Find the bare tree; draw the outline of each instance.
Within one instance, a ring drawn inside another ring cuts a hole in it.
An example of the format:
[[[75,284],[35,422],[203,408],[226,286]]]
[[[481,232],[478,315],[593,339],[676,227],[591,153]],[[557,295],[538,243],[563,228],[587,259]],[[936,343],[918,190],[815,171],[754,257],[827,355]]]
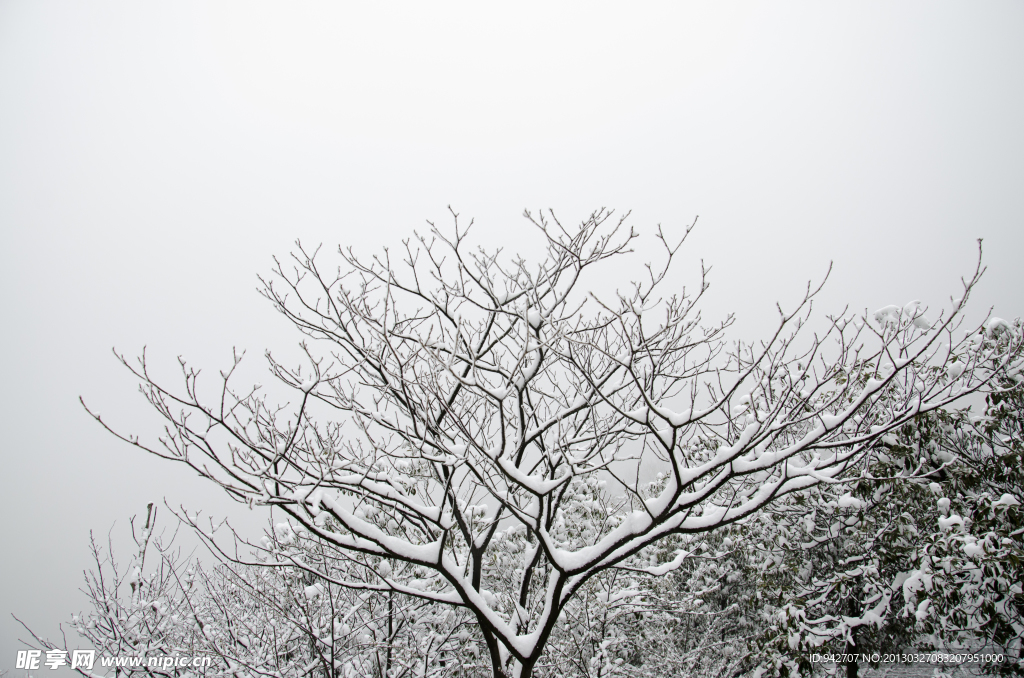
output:
[[[637,232],[601,209],[575,230],[564,228],[553,215],[525,215],[546,241],[546,258],[537,264],[467,245],[468,227],[436,228],[368,260],[341,249],[342,267],[330,275],[300,242],[288,266],[280,262],[261,291],[311,342],[301,344],[309,363],[293,369],[267,355],[273,375],[297,394],[297,404],[277,406],[257,387],[238,392],[231,381],[241,356],[221,377],[218,398],[206,403],[199,392],[200,373],[182,361],[183,387],[171,388],[152,378],[144,356],[135,364],[120,358],[140,379],[144,393],[168,424],[160,446],[120,437],[159,456],[187,464],[243,502],[277,507],[330,548],[382,558],[417,573],[414,579],[392,577],[393,567],[383,567],[369,580],[334,583],[387,591],[466,608],[476,617],[495,677],[530,677],[567,602],[594,574],[620,566],[668,535],[711,532],[752,514],[784,494],[836,479],[866,458],[876,440],[922,412],[939,408],[981,387],[1017,353],[1019,342],[1001,347],[1005,357],[953,337],[963,306],[982,272],[980,263],[960,295],[932,324],[916,304],[883,308],[874,317],[830,316],[821,335],[805,336],[814,294],[812,286],[792,311],[779,310],[778,328],[759,344],[725,344],[724,333],[732,319],[705,328],[695,305],[708,287],[705,269],[695,292],[664,290],[683,239],[672,243],[659,226],[656,238],[665,251],[663,265],[647,265],[642,279],[607,300],[582,292],[586,275],[617,276]],[[612,506],[587,525],[565,524],[580,481],[611,478]],[[646,493],[640,475],[664,473],[657,494]],[[517,534],[529,545],[514,559],[507,558],[507,541]],[[328,580],[331,574],[296,559],[295,563]]]
[[[277,562],[268,563],[265,557],[251,565],[220,560],[205,568],[197,557],[184,557],[174,545],[175,536],[155,533],[156,508],[150,503],[144,525],[131,524],[137,551],[126,568],[119,567],[111,545],[104,549],[91,539],[94,568],[84,574],[89,609],[72,617],[70,627],[93,648],[86,662],[70,661],[81,648],[72,648],[62,630],[61,642],[53,642],[25,627],[31,636],[28,647],[59,657],[81,676],[97,678],[107,675],[182,678],[204,675],[253,676],[280,678],[393,676],[403,678],[461,678],[468,674],[452,660],[474,646],[464,627],[473,622],[467,611],[391,592],[361,591],[315,580],[315,576],[291,563],[280,564],[281,553],[318,567],[348,581],[376,574],[351,559],[337,560],[326,546],[291,530],[287,522],[271,526],[267,550]]]

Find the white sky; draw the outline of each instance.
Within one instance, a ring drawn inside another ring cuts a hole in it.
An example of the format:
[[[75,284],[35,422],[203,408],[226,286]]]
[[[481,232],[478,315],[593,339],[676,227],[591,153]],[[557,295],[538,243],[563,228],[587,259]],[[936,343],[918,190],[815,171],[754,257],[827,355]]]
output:
[[[263,348],[285,352],[299,340],[255,292],[256,278],[295,241],[370,248],[394,244],[430,219],[446,224],[447,204],[478,222],[481,242],[527,248],[522,208],[552,207],[567,222],[577,222],[599,205],[633,211],[632,223],[649,236],[657,223],[678,230],[700,214],[682,278],[694,282],[692,265],[701,258],[714,266],[706,318],[739,313],[738,333],[752,339],[769,326],[775,301],[790,302],[834,260],[835,268],[820,309],[872,308],[917,298],[939,306],[973,268],[976,238],[985,237],[988,275],[974,298],[977,312],[1017,317],[1024,301],[1024,8],[1021,3],[644,3],[384,4],[219,2],[215,3],[2,2],[0,8],[0,249],[3,296],[0,510],[4,526],[0,576],[0,668],[13,667],[18,634],[11,611],[48,636],[85,602],[78,592],[90,528],[101,536],[155,499],[223,513],[232,506],[184,470],[148,457],[102,433],[77,404],[79,394],[124,430],[145,434],[159,430],[109,347],[134,355],[148,344],[152,362],[170,374],[179,353],[213,373],[227,365],[232,346],[249,349],[251,369],[260,374]]]

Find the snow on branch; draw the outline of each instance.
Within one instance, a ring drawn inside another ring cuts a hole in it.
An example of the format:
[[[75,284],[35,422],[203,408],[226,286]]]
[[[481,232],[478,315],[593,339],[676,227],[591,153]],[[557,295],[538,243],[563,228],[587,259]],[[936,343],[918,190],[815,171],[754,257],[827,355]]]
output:
[[[183,365],[183,387],[174,389],[152,378],[144,360],[126,364],[141,381],[144,394],[168,423],[161,447],[121,437],[156,454],[187,464],[244,502],[273,506],[329,548],[425,569],[433,578],[426,589],[384,579],[394,590],[466,607],[477,617],[495,666],[517,665],[520,677],[531,672],[564,606],[582,584],[671,535],[711,533],[752,515],[787,494],[840,479],[860,464],[883,437],[920,414],[952,403],[1020,364],[1021,333],[994,318],[957,341],[964,305],[982,274],[980,263],[950,310],[929,310],[917,301],[870,314],[829,317],[824,331],[809,335],[812,302],[821,287],[812,286],[765,340],[755,344],[726,344],[731,318],[706,326],[697,307],[709,284],[703,266],[695,293],[669,290],[668,274],[691,226],[674,238],[658,227],[666,261],[607,299],[588,293],[594,277],[616,275],[639,234],[601,209],[575,229],[564,228],[553,214],[526,214],[547,247],[539,263],[468,245],[472,226],[459,223],[408,239],[397,258],[389,249],[368,259],[343,249],[334,274],[321,267],[319,253],[298,244],[288,267],[279,261],[261,292],[305,337],[306,371],[267,359],[281,386],[295,393],[294,405],[278,406],[260,389],[237,391],[229,385],[239,361],[220,377],[219,401],[211,405],[200,397],[199,373]],[[655,468],[662,472],[656,493],[642,490],[639,476]],[[645,570],[662,575],[674,569],[675,560]]]

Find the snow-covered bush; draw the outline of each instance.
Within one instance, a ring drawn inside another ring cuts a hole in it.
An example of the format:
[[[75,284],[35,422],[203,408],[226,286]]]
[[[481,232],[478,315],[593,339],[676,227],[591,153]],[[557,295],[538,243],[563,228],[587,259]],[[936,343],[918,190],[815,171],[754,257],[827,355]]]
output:
[[[881,438],[863,465],[845,483],[821,485],[786,497],[743,525],[750,534],[760,535],[754,558],[762,563],[745,574],[764,599],[763,620],[752,654],[768,672],[811,674],[810,653],[887,654],[912,648],[1001,654],[1004,660],[977,667],[987,672],[1020,675],[1024,603],[1020,582],[1024,581],[1024,528],[1018,504],[1024,496],[1023,450],[1024,414],[1019,357],[991,386],[983,413],[968,409],[927,412]],[[994,353],[1021,335],[1021,325],[999,322],[1000,333],[965,340]],[[846,675],[856,675],[857,668],[848,662]]]

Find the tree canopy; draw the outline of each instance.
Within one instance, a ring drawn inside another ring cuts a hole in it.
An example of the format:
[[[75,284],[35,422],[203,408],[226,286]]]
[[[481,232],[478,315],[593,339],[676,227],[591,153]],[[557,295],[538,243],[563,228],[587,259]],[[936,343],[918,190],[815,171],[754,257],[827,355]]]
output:
[[[968,537],[951,527],[925,542],[893,539],[931,518],[898,512],[893,498],[922,490],[906,481],[923,478],[949,488],[971,482],[969,473],[948,481],[953,457],[968,465],[979,447],[1020,449],[998,404],[1018,395],[1021,327],[992,317],[961,335],[965,305],[983,271],[980,265],[944,309],[890,305],[872,314],[812,317],[813,284],[760,343],[726,343],[731,319],[705,326],[697,304],[709,286],[705,269],[695,290],[673,289],[667,277],[692,226],[674,237],[657,228],[661,257],[608,299],[587,292],[588,279],[622,275],[624,259],[638,235],[622,218],[600,209],[577,228],[566,228],[551,214],[525,215],[546,243],[545,257],[536,263],[470,245],[468,226],[437,228],[369,258],[342,248],[334,271],[302,244],[263,281],[262,294],[304,335],[305,364],[288,366],[267,355],[271,372],[295,399],[278,405],[260,387],[235,384],[240,357],[217,380],[217,398],[204,398],[200,371],[181,361],[181,383],[176,387],[152,378],[145,354],[136,362],[122,358],[168,426],[158,444],[114,431],[120,437],[156,455],[188,465],[244,503],[270,507],[283,518],[263,542],[248,543],[249,557],[205,534],[228,560],[302,572],[315,599],[328,587],[453,610],[452,634],[469,618],[494,676],[524,678],[546,671],[546,655],[594,668],[596,676],[627,670],[625,634],[606,635],[630,619],[674,624],[687,613],[710,614],[700,586],[687,579],[688,596],[677,600],[651,577],[719,573],[747,534],[767,557],[754,594],[788,596],[778,635],[792,651],[867,638],[861,630],[891,619],[890,611],[910,609],[935,637],[995,622],[971,620],[1005,602],[1006,584],[972,598],[975,612],[940,612],[936,581],[972,577],[958,563],[936,573]],[[989,395],[996,428],[953,451],[925,430],[930,415],[984,388]],[[974,492],[946,502],[947,521],[991,525],[990,534],[1001,535],[1009,503]],[[725,636],[727,628],[764,628],[728,604],[690,630]],[[984,535],[969,543],[996,559],[1020,545],[1011,529],[1009,545]],[[585,653],[570,620],[584,618],[590,635],[601,618],[605,629]],[[911,564],[899,604],[893,601],[892,576]],[[801,669],[782,650],[770,670]],[[991,638],[1005,645],[1019,613]],[[1002,485],[1010,499],[1020,494],[1016,476]],[[751,670],[751,657],[736,656],[734,670]],[[337,676],[343,662],[320,663]],[[738,569],[732,582],[753,581]]]

